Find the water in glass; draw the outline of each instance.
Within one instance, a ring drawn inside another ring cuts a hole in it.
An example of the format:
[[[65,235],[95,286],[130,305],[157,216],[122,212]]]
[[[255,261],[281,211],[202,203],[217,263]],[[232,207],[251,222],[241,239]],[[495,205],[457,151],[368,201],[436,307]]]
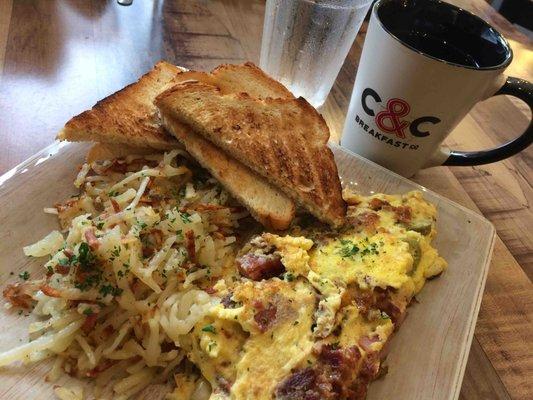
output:
[[[316,108],[323,104],[332,86],[368,10],[371,0],[267,0],[263,32],[260,64],[261,68],[285,85],[297,96],[303,96]]]

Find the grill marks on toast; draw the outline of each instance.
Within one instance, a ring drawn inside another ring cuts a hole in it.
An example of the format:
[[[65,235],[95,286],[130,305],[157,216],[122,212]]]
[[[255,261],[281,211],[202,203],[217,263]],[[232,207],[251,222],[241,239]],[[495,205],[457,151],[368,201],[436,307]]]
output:
[[[340,183],[332,154],[327,145],[329,131],[321,116],[303,98],[297,99],[282,85],[251,63],[240,65],[221,65],[210,73],[185,70],[162,61],[136,82],[98,102],[93,108],[71,119],[57,136],[59,140],[100,142],[108,146],[124,145],[136,148],[167,150],[185,145],[204,167],[211,171],[234,197],[238,198],[260,222],[275,229],[286,229],[294,215],[294,203],[287,196],[306,208],[321,220],[339,226],[345,214],[345,205],[342,199]],[[161,108],[164,119],[173,121],[166,124],[173,136],[162,126],[161,116],[154,102]],[[103,150],[96,146],[91,155],[101,157]],[[250,188],[235,184],[239,181],[248,183]]]
[[[287,229],[295,215],[295,205],[287,196],[244,165],[218,149],[215,145],[198,134],[191,131],[185,133],[181,128],[182,124],[177,120],[163,112],[162,122],[168,131],[173,133],[176,138],[182,143],[187,151],[205,168],[238,200],[249,210],[253,217],[264,225],[277,230]]]
[[[332,152],[327,146],[329,131],[320,114],[302,98],[253,98],[247,93],[237,93],[223,94],[219,87],[199,82],[186,82],[168,89],[156,98],[156,104],[169,112],[222,149],[270,181],[320,219],[333,225],[341,225],[345,213],[346,207],[341,194],[341,187]]]

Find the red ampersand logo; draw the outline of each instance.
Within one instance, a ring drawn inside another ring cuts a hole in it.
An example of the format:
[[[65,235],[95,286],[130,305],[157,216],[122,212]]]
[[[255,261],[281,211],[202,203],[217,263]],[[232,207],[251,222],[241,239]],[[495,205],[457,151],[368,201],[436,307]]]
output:
[[[400,138],[407,138],[403,130],[409,126],[409,122],[400,120],[399,118],[408,115],[410,108],[409,104],[405,101],[401,99],[394,98],[387,101],[387,110],[380,112],[376,115],[375,120],[380,129],[389,133],[395,133]]]

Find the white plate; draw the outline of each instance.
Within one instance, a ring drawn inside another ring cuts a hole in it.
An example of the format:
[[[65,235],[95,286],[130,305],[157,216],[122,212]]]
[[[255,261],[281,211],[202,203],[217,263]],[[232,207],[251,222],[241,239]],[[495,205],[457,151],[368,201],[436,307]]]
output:
[[[365,194],[377,192],[401,193],[413,190],[423,190],[426,199],[438,206],[437,237],[434,244],[449,264],[449,269],[439,278],[427,283],[421,294],[417,296],[419,303],[410,307],[408,317],[395,337],[387,361],[389,372],[385,377],[371,384],[368,400],[452,400],[458,398],[488,269],[495,236],[494,228],[485,218],[455,203],[354,154],[332,145],[343,183]],[[77,192],[72,183],[90,145],[55,143],[0,177],[0,286],[17,279],[19,272],[27,270],[34,277],[43,274],[41,263],[23,256],[22,247],[36,241],[53,229],[57,229],[56,217],[44,214],[43,209]],[[52,399],[52,384],[45,382],[43,378],[49,368],[49,361],[35,365],[3,368],[0,372],[0,399]],[[27,341],[27,326],[31,317],[1,309],[0,314],[0,352]]]

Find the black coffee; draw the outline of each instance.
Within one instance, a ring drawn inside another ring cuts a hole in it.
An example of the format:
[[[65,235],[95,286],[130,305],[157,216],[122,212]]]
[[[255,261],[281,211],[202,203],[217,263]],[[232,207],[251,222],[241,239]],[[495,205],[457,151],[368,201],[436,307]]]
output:
[[[431,33],[424,32],[420,32],[416,30],[410,31],[397,31],[393,33],[396,37],[406,44],[415,49],[436,58],[449,62],[466,66],[475,67],[479,67],[481,66],[472,54],[470,54],[461,47],[455,45],[446,38],[433,36]]]
[[[378,10],[378,16],[385,29],[406,45],[429,56],[451,63],[472,68],[490,68],[498,66],[506,61],[510,56],[510,50],[506,42],[502,40],[495,30],[479,18],[463,10],[435,0],[381,0]]]

